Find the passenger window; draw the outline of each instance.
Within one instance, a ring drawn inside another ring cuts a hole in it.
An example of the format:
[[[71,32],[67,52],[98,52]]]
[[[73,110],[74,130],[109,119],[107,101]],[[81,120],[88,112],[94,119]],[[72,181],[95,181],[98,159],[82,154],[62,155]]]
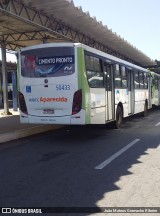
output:
[[[144,77],[143,72],[139,72],[139,79],[140,89],[143,89],[144,87]]]
[[[121,88],[122,86],[122,82],[121,73],[120,66],[117,64],[116,63],[115,70],[115,88]]]
[[[134,75],[134,83],[135,89],[139,89],[139,72],[136,71]]]
[[[127,88],[127,73],[124,66],[121,66],[122,82],[122,88]]]
[[[104,86],[104,76],[102,68],[102,63],[100,58],[96,57],[86,54],[85,56],[86,70],[87,79],[90,87],[93,88],[103,88]]]
[[[148,89],[148,74],[146,73],[144,73],[144,89]]]
[[[124,66],[121,66],[116,64],[115,77],[115,88],[127,88],[127,74],[126,70]]]

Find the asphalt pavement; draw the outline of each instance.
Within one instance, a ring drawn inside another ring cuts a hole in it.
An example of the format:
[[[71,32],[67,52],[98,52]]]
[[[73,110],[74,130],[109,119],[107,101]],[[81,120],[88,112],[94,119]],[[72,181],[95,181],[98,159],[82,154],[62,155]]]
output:
[[[154,214],[153,211],[159,210],[160,202],[160,177],[159,173],[160,169],[160,114],[159,110],[150,111],[146,117],[134,116],[126,119],[121,129],[116,130],[112,128],[104,126],[78,126],[64,127],[58,130],[51,131],[22,139],[6,143],[0,145],[0,206],[7,207],[21,207],[19,208],[36,207],[40,208],[47,207],[59,207],[59,211],[65,207],[69,208],[65,213],[60,215],[97,216],[105,215],[110,216],[124,216],[122,215],[131,216],[136,214],[131,211],[135,209],[145,211],[145,213],[137,214],[135,215],[148,216],[157,216],[160,212]],[[122,207],[129,213],[108,213],[104,214],[100,213],[90,213],[89,210],[104,208],[109,209],[113,207],[118,210]],[[87,212],[76,214],[67,212],[74,210],[74,207]],[[148,207],[152,212],[146,213]]]

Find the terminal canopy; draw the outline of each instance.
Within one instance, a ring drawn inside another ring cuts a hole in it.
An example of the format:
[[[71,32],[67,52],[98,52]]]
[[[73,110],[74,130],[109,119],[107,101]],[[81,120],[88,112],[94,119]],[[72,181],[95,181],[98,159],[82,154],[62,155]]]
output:
[[[89,12],[84,12],[81,7],[75,7],[72,0],[10,0],[0,0],[0,33],[0,40],[5,41],[7,49],[13,50],[17,50],[21,47],[47,42],[63,41],[78,42],[83,43],[90,46],[115,56],[129,61],[141,66],[146,67],[149,65],[156,65],[156,63],[146,55],[142,52],[133,46],[128,42],[119,36],[106,26],[103,25],[102,22],[97,21],[95,17],[90,16]]]

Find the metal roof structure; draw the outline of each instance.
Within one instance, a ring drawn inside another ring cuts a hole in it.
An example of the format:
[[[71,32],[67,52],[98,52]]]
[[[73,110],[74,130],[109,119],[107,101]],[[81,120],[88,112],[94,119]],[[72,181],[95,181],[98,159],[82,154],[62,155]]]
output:
[[[75,7],[73,0],[0,0],[0,41],[4,41],[8,50],[16,50],[20,47],[23,47],[35,44],[46,42],[64,41],[77,42],[83,43],[90,46],[115,56],[134,63],[140,66],[145,67],[149,65],[156,65],[156,63],[143,53],[128,42],[119,36],[106,26],[103,25],[102,22],[97,21],[95,17],[90,16],[89,12],[84,12],[81,7]]]

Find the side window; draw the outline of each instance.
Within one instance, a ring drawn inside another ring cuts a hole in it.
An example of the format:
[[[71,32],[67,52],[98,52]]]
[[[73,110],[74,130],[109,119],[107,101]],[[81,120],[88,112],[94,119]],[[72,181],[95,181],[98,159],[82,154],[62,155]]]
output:
[[[119,66],[121,65],[116,64],[115,71],[115,88],[127,88],[128,85],[127,80],[127,72],[125,67],[123,66]]]
[[[139,89],[139,72],[137,70],[134,74],[134,83],[135,89]]]
[[[134,76],[134,83],[135,89],[148,89],[148,74],[144,72],[139,71],[135,71]]]
[[[139,77],[140,89],[143,89],[144,87],[144,77],[143,72],[139,72]]]
[[[86,71],[87,79],[90,87],[93,88],[103,88],[104,86],[104,76],[102,68],[102,64],[101,59],[98,58],[88,54],[85,54]]]
[[[144,89],[148,89],[148,74],[146,73],[144,73]]]
[[[127,72],[125,67],[123,66],[121,66],[121,70],[122,80],[122,88],[127,88]]]
[[[115,66],[115,88],[121,88],[122,87],[122,83],[121,72],[120,67],[117,63]]]

